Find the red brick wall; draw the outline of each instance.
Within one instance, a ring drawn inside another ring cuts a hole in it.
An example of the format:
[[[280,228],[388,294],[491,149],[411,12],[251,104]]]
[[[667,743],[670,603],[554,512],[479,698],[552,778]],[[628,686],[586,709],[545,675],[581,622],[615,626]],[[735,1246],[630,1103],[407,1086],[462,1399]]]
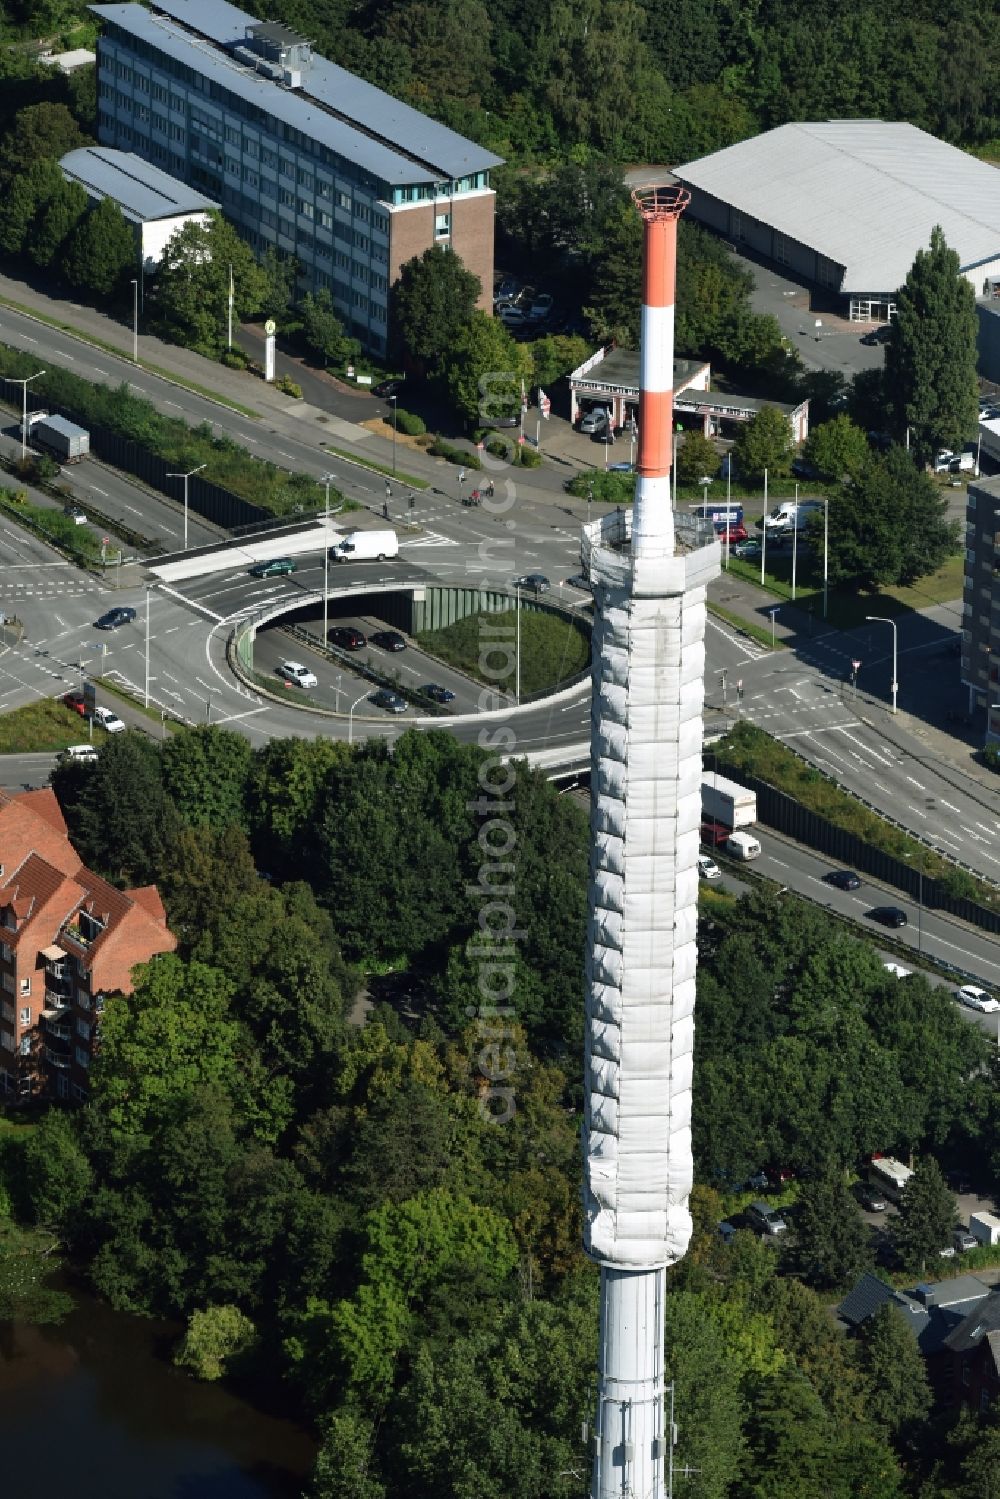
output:
[[[447,207],[452,216],[450,241],[438,242],[450,245],[467,269],[479,277],[483,290],[478,305],[488,312],[492,307],[494,248],[494,220],[495,194],[488,192],[445,200],[396,209],[390,214],[389,275],[390,285],[397,280],[403,264],[435,244],[435,216]]]

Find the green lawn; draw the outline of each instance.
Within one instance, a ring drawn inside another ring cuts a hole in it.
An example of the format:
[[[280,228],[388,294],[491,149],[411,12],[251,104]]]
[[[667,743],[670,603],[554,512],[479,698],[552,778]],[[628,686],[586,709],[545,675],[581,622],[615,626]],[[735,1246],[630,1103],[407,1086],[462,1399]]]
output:
[[[443,629],[424,632],[417,636],[418,644],[431,655],[508,694],[514,691],[513,657],[516,619],[516,610],[509,610],[502,613],[472,614]],[[521,653],[520,683],[522,696],[553,687],[585,670],[590,652],[588,633],[578,623],[544,611],[522,608],[520,621]],[[505,665],[505,654],[509,649],[510,671],[501,677],[486,675],[481,668],[481,653],[489,640],[502,642],[496,654],[485,662],[488,671],[501,672]],[[487,628],[485,634],[480,627],[484,622]]]
[[[86,742],[89,737],[89,726],[81,716],[66,706],[58,699],[46,699],[0,715],[0,753],[57,752],[73,744]],[[107,738],[106,732],[95,725],[93,735],[94,746],[102,744]]]
[[[945,603],[962,598],[964,559],[960,552],[949,558],[939,570],[910,587],[889,588],[872,593],[829,590],[827,623],[834,628],[849,629],[863,622],[866,614],[898,615],[935,604]],[[821,621],[823,601],[821,552],[814,555],[800,554],[798,558],[795,605]],[[766,556],[765,591],[782,600],[791,600],[792,559],[790,550],[777,551]],[[760,585],[760,561],[747,561],[731,556],[729,570],[732,575]]]

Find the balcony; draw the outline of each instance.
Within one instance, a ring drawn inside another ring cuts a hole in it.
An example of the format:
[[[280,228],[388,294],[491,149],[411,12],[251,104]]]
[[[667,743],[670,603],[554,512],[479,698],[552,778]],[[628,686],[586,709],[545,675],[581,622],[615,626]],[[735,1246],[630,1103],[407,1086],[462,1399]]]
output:
[[[56,1024],[50,1021],[46,1021],[46,1040],[56,1040],[68,1044],[71,1042],[73,1033],[72,1028],[68,1025]]]
[[[43,1013],[57,1014],[69,1008],[71,1004],[71,993],[63,994],[52,990],[47,987],[44,996],[44,1006]]]
[[[51,1065],[61,1070],[68,1070],[70,1063],[68,1056],[62,1056],[46,1048],[45,1053],[45,1059]]]

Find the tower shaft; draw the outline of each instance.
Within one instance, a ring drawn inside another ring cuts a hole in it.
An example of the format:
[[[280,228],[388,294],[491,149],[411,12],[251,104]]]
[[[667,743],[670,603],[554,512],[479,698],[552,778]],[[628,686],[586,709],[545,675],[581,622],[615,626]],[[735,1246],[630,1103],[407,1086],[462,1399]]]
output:
[[[677,219],[687,199],[680,190],[657,188],[635,196],[645,221],[641,368],[639,465],[629,553],[590,539],[595,605],[591,755],[591,859],[586,975],[587,1006],[584,1140],[585,1249],[601,1266],[601,1324],[592,1499],[663,1499],[666,1472],[663,1351],[665,1270],[686,1252],[691,1229],[688,1199],[692,1182],[691,1117],[706,585],[719,569],[719,544],[682,528],[691,547],[677,552],[669,489],[672,430],[673,312]]]

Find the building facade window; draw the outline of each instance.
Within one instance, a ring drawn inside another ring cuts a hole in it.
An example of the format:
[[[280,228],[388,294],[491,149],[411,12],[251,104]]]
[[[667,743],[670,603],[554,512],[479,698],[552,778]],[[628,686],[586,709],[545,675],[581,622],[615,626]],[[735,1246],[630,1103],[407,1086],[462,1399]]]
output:
[[[32,1012],[30,1007],[22,1007],[19,1012],[19,1022],[21,1026],[27,1026],[31,1024],[32,1018]]]

